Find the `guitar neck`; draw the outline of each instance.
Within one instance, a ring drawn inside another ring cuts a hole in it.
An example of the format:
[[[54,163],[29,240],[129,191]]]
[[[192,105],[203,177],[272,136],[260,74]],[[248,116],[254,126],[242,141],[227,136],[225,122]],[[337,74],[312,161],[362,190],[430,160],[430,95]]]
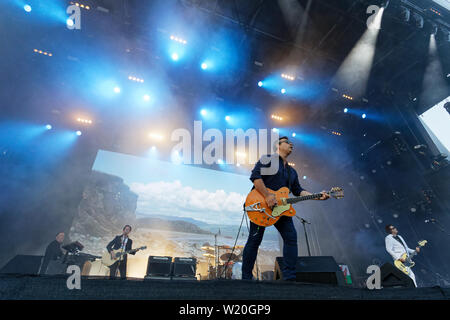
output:
[[[290,204],[296,203],[302,201],[309,200],[318,199],[322,197],[322,194],[320,193],[316,193],[318,194],[313,194],[305,196],[301,196],[293,198],[290,198],[286,199],[286,202]]]

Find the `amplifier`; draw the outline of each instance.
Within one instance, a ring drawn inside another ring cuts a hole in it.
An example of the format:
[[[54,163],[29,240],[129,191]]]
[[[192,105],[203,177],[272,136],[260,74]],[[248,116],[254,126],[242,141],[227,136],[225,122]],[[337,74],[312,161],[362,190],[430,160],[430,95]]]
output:
[[[146,278],[159,277],[171,277],[172,257],[168,256],[149,256],[148,261],[147,267]]]
[[[196,268],[197,262],[196,258],[175,257],[172,266],[172,274],[174,277],[181,278],[185,278],[196,279]]]

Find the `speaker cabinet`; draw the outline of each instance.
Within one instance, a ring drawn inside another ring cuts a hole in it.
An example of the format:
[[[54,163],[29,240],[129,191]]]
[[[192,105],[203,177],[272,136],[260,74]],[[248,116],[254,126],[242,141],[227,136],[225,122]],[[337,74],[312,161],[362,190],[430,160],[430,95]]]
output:
[[[166,256],[149,256],[148,260],[146,276],[145,278],[170,278],[171,274],[172,257]]]
[[[415,286],[413,280],[408,276],[398,269],[391,263],[386,263],[381,266],[380,270],[381,274],[381,287],[399,287],[414,288]]]
[[[296,270],[296,282],[317,283],[339,285],[345,285],[344,277],[341,270],[332,256],[315,256],[311,257],[297,257]],[[283,257],[277,257],[275,262],[274,279],[275,280],[283,279],[282,271],[284,267],[284,261]]]
[[[0,273],[5,274],[22,274],[37,275],[39,271],[41,263],[43,256],[25,255],[17,255],[13,258],[5,265],[0,269]]]
[[[174,278],[185,278],[196,279],[196,266],[197,262],[196,258],[191,258],[175,257],[173,262],[172,265],[172,274]]]

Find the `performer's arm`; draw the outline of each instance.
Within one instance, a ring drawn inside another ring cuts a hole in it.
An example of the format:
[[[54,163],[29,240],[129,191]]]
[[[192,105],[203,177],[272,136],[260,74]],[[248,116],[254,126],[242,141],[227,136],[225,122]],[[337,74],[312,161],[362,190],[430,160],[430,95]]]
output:
[[[112,251],[112,246],[113,246],[116,239],[116,236],[111,242],[110,241],[106,247],[107,251],[110,252]]]

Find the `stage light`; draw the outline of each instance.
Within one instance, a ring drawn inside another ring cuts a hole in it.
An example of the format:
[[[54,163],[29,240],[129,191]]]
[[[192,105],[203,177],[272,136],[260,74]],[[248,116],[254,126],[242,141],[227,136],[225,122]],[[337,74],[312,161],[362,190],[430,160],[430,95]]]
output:
[[[115,87],[114,90],[115,93],[120,93],[121,91],[122,90],[118,87]]]
[[[200,113],[202,116],[206,116],[207,112],[205,109],[202,109],[200,112]]]
[[[292,167],[295,167],[295,163],[289,162],[288,161],[288,165]]]
[[[281,121],[283,120],[283,118],[279,116],[272,114],[271,117],[273,119]]]
[[[226,121],[229,121],[231,119],[230,116],[227,115],[225,118]]]
[[[51,130],[52,128],[53,127],[49,124],[47,124],[46,127],[47,130]]]
[[[240,164],[238,163],[235,165],[238,167],[240,167]]]
[[[347,113],[348,112],[348,108],[344,108],[344,113]]]
[[[415,24],[417,28],[422,29],[424,25],[424,21],[423,17],[416,13],[413,13],[413,19]]]
[[[220,165],[224,164],[223,160],[221,159],[220,159],[216,162]]]
[[[342,96],[347,99],[349,100],[353,100],[353,97],[349,96],[350,95],[343,94]]]
[[[209,67],[208,66],[205,62],[201,64],[201,67],[204,71],[205,70]]]
[[[399,217],[399,215],[395,213],[394,215],[393,213],[393,218],[395,218],[395,219]]]
[[[292,137],[295,137],[296,135],[295,131],[293,134],[292,132]]]
[[[33,49],[34,52],[40,54],[42,54],[48,56],[52,56],[52,53],[51,53],[44,51],[36,49]]]
[[[143,79],[135,77],[136,76],[129,76],[128,79],[132,81],[139,82],[143,83],[144,81]]]
[[[82,132],[80,131],[76,131],[76,135],[79,136],[83,135],[82,134]]]
[[[31,12],[32,10],[31,6],[27,4],[28,5],[24,5],[24,10],[27,12]]]
[[[186,43],[187,45],[187,41],[179,37],[172,35],[170,37],[171,41],[172,40],[180,43],[185,45]]]
[[[281,91],[282,94],[285,94],[286,93],[286,89],[284,88],[282,88]]]
[[[77,118],[77,121],[82,123],[91,124],[92,124],[92,120],[89,119]]]
[[[364,115],[363,113],[361,117],[364,119],[366,118],[366,114],[364,112]]]
[[[180,56],[176,53],[173,53],[171,56],[172,60],[177,61],[178,61],[179,57]]]
[[[281,77],[283,78],[291,81],[295,80],[295,77],[293,76],[288,75],[283,73],[282,75],[281,73]]]
[[[146,95],[143,96],[143,100],[145,101],[149,101],[150,100],[150,96],[146,94]]]
[[[155,145],[154,147],[153,145],[151,148],[152,151],[155,151],[156,149]]]
[[[306,180],[307,178],[307,176],[303,176],[303,180]]]
[[[410,10],[408,8],[401,6],[400,9],[400,15],[402,19],[404,22],[408,22],[410,19]]]
[[[159,141],[163,140],[164,137],[162,135],[155,133],[149,133],[149,138],[156,140],[160,140]]]
[[[70,27],[74,25],[74,23],[72,19],[68,18],[66,21],[67,26],[69,26]]]
[[[263,86],[263,82],[261,81],[259,81],[258,84],[259,87],[262,87]]]
[[[431,29],[431,35],[436,35],[438,31],[438,27],[437,25],[433,23]]]
[[[273,128],[272,131],[275,132],[279,132],[279,129],[275,128]]]

